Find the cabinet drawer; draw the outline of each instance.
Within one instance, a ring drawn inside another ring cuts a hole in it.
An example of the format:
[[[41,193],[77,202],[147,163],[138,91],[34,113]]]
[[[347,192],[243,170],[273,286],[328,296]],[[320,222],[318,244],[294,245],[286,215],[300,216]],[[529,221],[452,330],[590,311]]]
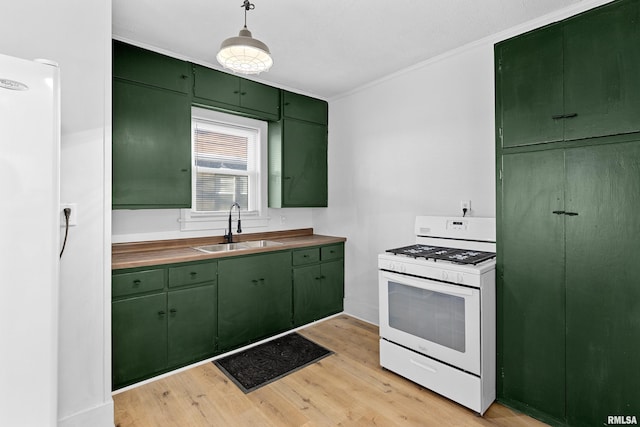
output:
[[[321,248],[321,260],[324,261],[332,260],[336,259],[340,259],[344,257],[344,247],[341,243],[337,245],[333,245],[324,247]]]
[[[117,297],[130,295],[158,290],[162,290],[164,288],[165,280],[165,270],[159,269],[112,275],[112,296]]]
[[[171,288],[206,282],[215,282],[217,274],[217,262],[210,262],[208,263],[189,265],[178,267],[173,267],[169,268],[169,287]]]
[[[318,262],[320,259],[320,253],[319,248],[309,248],[311,249],[294,250],[293,255],[292,262],[294,266],[308,264]]]

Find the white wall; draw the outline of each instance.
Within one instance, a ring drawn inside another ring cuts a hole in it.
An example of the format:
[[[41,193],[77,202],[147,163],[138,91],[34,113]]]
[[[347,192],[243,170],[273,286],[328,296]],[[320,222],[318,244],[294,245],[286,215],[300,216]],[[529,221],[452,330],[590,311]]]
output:
[[[196,237],[221,236],[225,234],[225,220],[218,229],[197,231],[180,231],[180,209],[142,209],[140,210],[113,210],[112,215],[112,242],[116,243],[176,239]],[[242,228],[244,234],[304,228],[312,228],[312,209],[294,209],[267,209],[267,223],[256,228],[248,218],[242,218]],[[235,209],[233,215],[233,228],[237,217]],[[261,225],[266,221],[260,221]]]
[[[611,0],[589,1],[527,23],[494,36],[474,43],[374,83],[329,102],[329,209],[314,209],[313,224],[317,233],[347,236],[345,271],[345,312],[378,324],[377,255],[383,250],[414,243],[413,224],[416,215],[461,215],[460,200],[471,200],[471,215],[495,217],[494,80],[493,43],[605,3]]]
[[[345,311],[376,324],[378,303],[377,254],[387,249],[413,243],[413,222],[416,215],[461,215],[459,201],[470,199],[473,216],[495,216],[495,199],[493,117],[493,61],[492,46],[484,44],[441,59],[425,66],[408,71],[330,103],[329,156],[329,210],[314,210],[314,223],[317,232],[344,236],[348,239],[346,247]]]
[[[111,0],[61,0],[53,2],[44,0],[24,0],[5,4],[0,19],[0,53],[29,59],[46,58],[59,62],[61,73],[62,131],[61,150],[61,200],[78,204],[78,226],[71,228],[64,256],[61,261],[60,291],[58,419],[61,426],[113,426],[113,407],[110,390],[110,180],[110,76]]]

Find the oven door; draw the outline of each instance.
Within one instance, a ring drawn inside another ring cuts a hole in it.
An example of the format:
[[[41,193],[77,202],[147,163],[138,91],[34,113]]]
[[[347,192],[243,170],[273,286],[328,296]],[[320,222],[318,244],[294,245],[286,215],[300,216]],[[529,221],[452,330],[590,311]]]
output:
[[[417,277],[403,275],[379,270],[380,334],[382,338],[473,374],[480,375],[480,289],[466,287]]]

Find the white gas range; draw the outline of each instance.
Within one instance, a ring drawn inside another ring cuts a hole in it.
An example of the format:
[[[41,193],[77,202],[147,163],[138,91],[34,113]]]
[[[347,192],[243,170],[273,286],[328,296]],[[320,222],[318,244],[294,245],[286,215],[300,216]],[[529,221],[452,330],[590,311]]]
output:
[[[417,216],[415,224],[416,244],[386,251],[378,256],[380,311],[380,362],[382,366],[482,414],[495,399],[495,218]]]

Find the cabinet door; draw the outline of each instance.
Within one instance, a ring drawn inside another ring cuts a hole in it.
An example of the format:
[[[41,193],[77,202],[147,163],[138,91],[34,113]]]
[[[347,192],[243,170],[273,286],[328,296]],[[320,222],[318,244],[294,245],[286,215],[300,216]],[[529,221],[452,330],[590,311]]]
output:
[[[117,77],[134,82],[142,83],[187,94],[191,88],[190,65],[186,62],[121,42],[113,41],[113,77]]]
[[[264,338],[287,329],[291,326],[292,295],[291,262],[290,252],[277,252],[268,254],[220,260],[218,264],[219,298],[219,314],[218,325],[219,346],[221,350],[226,350]]]
[[[316,264],[311,266],[295,268],[293,271],[293,312],[294,326],[300,326],[318,319],[320,315],[318,312],[318,306],[320,302],[318,298],[323,288],[320,265]]]
[[[241,79],[240,102],[241,106],[249,109],[266,113],[277,116],[279,115],[280,99],[280,90],[276,88],[248,80]]]
[[[564,62],[565,84],[565,113],[577,113],[576,117],[565,120],[565,136],[566,140],[627,133],[640,131],[640,49],[640,1],[620,1],[591,11],[568,20],[565,26],[565,47]]]
[[[117,301],[112,303],[112,372],[114,389],[130,384],[141,378],[147,377],[166,368],[167,364],[167,338],[166,295],[163,293]]]
[[[343,301],[344,269],[342,260],[338,260],[310,266],[293,269],[293,302],[294,326],[299,326],[342,311],[343,307]]]
[[[183,364],[213,355],[215,351],[215,342],[217,331],[217,291],[215,285],[168,292],[168,365],[173,366]]]
[[[320,299],[323,303],[321,308],[325,316],[343,311],[344,289],[344,264],[343,259],[329,262],[325,262],[321,265],[322,269],[323,285],[324,286],[323,295]]]
[[[283,207],[327,207],[327,130],[326,126],[289,119],[284,121],[283,131],[282,168],[282,201]]]
[[[496,46],[497,71],[496,75],[497,117],[498,125],[502,130],[502,147],[509,147],[563,140],[563,124],[565,120],[552,118],[557,115],[562,115],[564,111],[563,100],[563,56],[562,28],[559,24],[550,26],[509,40]]]
[[[187,96],[179,93],[143,86],[115,79],[113,86],[113,208],[146,208],[191,207],[191,180],[190,103]]]
[[[565,338],[564,235],[563,226],[564,216],[551,213],[563,210],[564,158],[562,149],[537,152],[503,155],[503,175],[501,231],[502,238],[498,249],[502,262],[498,267],[502,274],[498,282],[498,313],[502,316],[498,339],[499,384],[502,398],[542,412],[562,420],[565,414]]]
[[[194,73],[194,96],[234,106],[239,106],[240,88],[240,81],[239,77],[197,65],[193,65]]]
[[[328,125],[328,107],[326,102],[318,99],[312,98],[307,96],[286,91],[283,91],[283,114],[285,117],[307,121],[325,125]]]
[[[567,424],[577,426],[606,425],[608,415],[640,415],[640,372],[638,368],[638,356],[640,352],[640,237],[640,141],[567,150],[567,209],[579,215],[566,217],[567,289],[566,321],[567,325]]]

